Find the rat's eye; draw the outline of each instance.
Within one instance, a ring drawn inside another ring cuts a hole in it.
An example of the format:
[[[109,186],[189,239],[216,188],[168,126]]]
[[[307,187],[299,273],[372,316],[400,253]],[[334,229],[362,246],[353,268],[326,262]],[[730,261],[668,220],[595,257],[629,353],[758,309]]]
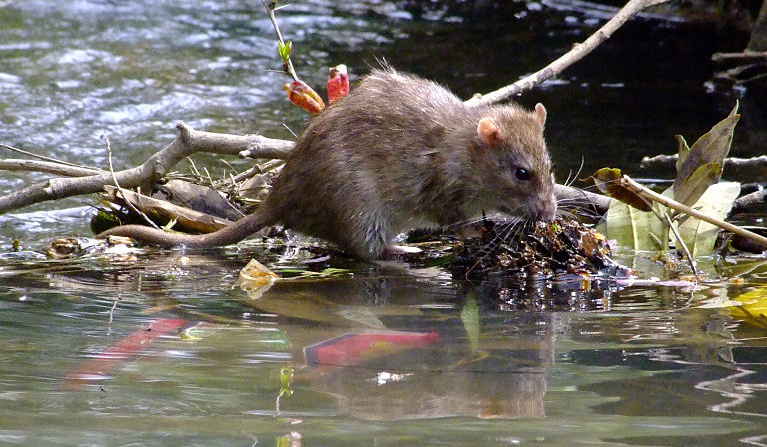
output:
[[[523,168],[517,168],[515,172],[515,175],[518,180],[523,181],[528,181],[530,178],[530,172],[527,170]]]

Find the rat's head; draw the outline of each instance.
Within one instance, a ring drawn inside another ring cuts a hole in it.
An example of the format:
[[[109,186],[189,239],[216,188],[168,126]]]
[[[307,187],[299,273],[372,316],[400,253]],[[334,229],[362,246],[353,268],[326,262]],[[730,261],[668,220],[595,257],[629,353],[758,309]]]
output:
[[[552,174],[550,157],[544,140],[543,133],[547,111],[539,102],[532,113],[515,106],[511,106],[488,109],[479,119],[476,130],[476,142],[472,150],[477,151],[474,155],[481,163],[481,176],[486,199],[491,207],[516,215],[525,214],[534,219],[548,221],[554,219],[556,211],[556,200],[554,194],[554,179]]]

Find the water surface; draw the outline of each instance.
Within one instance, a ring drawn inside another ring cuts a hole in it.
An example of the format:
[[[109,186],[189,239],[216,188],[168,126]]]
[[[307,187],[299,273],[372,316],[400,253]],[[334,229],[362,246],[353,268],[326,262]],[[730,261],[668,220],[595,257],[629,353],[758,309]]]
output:
[[[592,288],[540,281],[509,295],[504,278],[470,284],[422,261],[362,265],[336,255],[316,261],[318,255],[291,245],[253,243],[205,252],[175,250],[84,256],[74,260],[48,260],[43,253],[54,237],[87,234],[91,197],[40,204],[0,218],[0,445],[244,446],[277,444],[301,437],[300,445],[453,445],[668,445],[765,445],[767,363],[764,321],[735,314],[720,304],[766,282],[764,259],[700,261],[708,281],[693,287],[595,283]],[[105,137],[111,138],[117,168],[135,165],[175,138],[174,125],[179,119],[201,130],[289,138],[309,117],[285,101],[272,27],[257,2],[79,1],[10,0],[0,6],[0,142],[76,163],[106,167]],[[609,164],[647,177],[665,174],[638,172],[636,162],[644,155],[675,151],[674,134],[695,138],[730,111],[735,96],[709,91],[711,51],[739,51],[748,37],[736,31],[681,22],[644,19],[628,25],[592,55],[520,101],[529,106],[541,100],[549,109],[548,137],[560,179],[583,162],[586,172]],[[302,78],[322,86],[327,66],[346,62],[355,80],[382,57],[398,68],[441,81],[463,97],[491,90],[539,68],[604,23],[604,13],[557,2],[520,3],[495,14],[457,14],[436,8],[420,14],[384,1],[350,2],[298,1],[279,13],[282,30],[296,44],[295,61]],[[253,257],[289,278],[299,269],[319,272],[328,267],[350,269],[349,273],[280,282],[258,297],[236,284],[238,272]],[[742,156],[759,154],[765,111],[746,95],[732,153]],[[646,256],[621,258],[647,278],[674,276]],[[2,172],[0,193],[6,194],[45,176]],[[194,158],[217,176],[229,168],[216,157]],[[280,395],[282,368],[293,368],[292,395]],[[129,355],[124,349],[131,336],[148,341]],[[161,323],[179,326],[149,341]],[[229,159],[234,168],[245,169],[252,162]],[[13,238],[21,241],[22,252],[11,252]]]

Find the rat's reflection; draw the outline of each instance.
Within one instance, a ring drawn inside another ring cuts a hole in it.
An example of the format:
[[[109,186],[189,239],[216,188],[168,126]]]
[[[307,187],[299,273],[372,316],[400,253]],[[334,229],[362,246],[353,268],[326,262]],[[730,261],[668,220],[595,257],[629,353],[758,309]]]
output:
[[[457,292],[427,270],[415,276],[410,269],[406,275],[398,266],[378,266],[372,274],[333,278],[322,281],[288,280],[274,282],[267,292],[244,287],[253,297],[244,303],[261,311],[280,315],[281,328],[292,343],[294,359],[305,359],[306,367],[296,372],[295,384],[334,396],[341,414],[369,420],[387,420],[465,416],[486,418],[545,417],[543,399],[546,389],[545,372],[552,363],[554,335],[550,314],[519,312],[500,313],[481,308],[472,291]],[[307,324],[307,320],[321,324]]]

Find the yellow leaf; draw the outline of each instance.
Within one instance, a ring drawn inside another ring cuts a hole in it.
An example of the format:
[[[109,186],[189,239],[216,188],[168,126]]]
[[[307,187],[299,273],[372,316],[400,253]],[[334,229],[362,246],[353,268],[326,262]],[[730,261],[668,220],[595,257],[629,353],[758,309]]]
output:
[[[732,300],[743,304],[729,308],[729,312],[733,317],[741,320],[748,324],[767,329],[767,286],[763,286],[737,296]]]
[[[253,258],[240,272],[238,284],[242,289],[247,291],[252,298],[257,299],[272,286],[279,277],[265,266]]]

